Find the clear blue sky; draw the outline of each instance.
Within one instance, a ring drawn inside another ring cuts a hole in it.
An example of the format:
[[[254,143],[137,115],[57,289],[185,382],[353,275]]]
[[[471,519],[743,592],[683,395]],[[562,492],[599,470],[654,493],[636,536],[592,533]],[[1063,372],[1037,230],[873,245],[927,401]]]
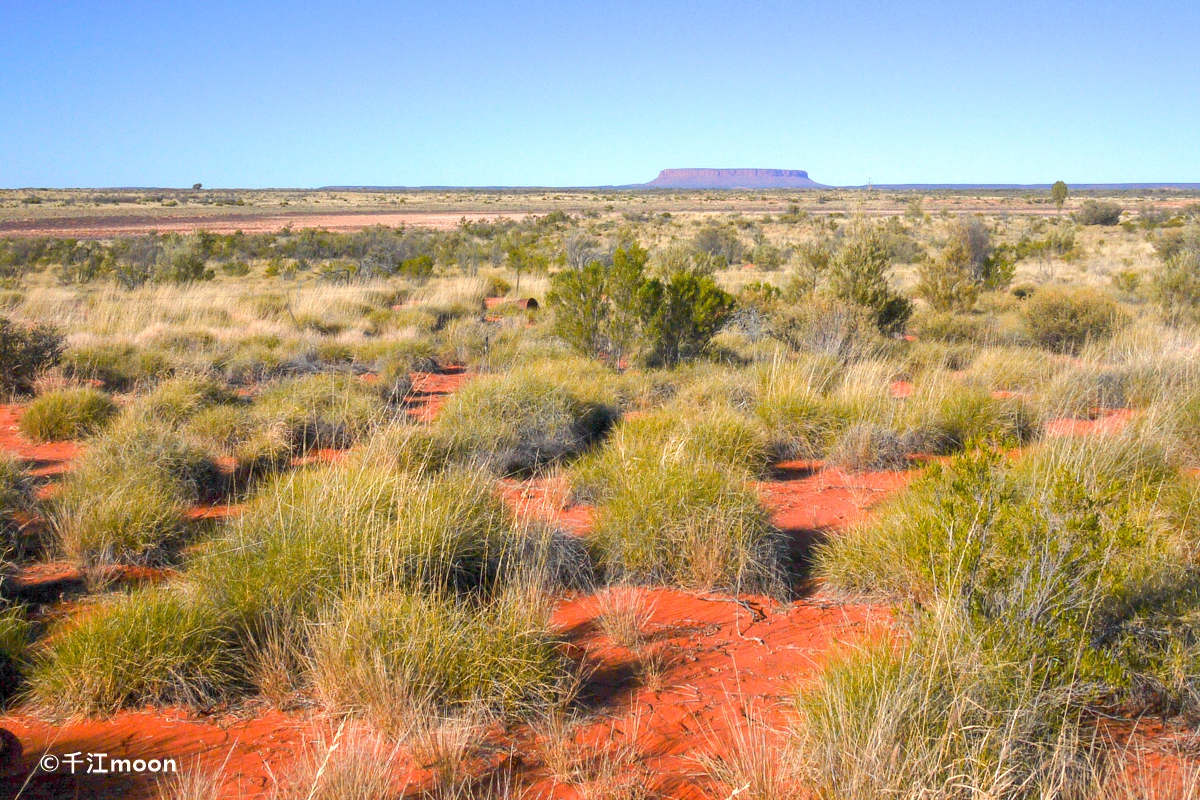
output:
[[[255,187],[343,184],[448,185],[596,185],[647,181],[663,167],[771,167],[805,169],[822,183],[909,182],[1200,181],[1200,4],[1197,0],[821,2],[441,2],[161,0],[0,0],[0,187],[117,185]]]

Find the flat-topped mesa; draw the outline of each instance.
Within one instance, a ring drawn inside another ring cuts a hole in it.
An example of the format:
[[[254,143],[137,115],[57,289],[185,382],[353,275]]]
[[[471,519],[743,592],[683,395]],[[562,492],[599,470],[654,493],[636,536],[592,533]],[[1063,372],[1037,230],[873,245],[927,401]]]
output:
[[[813,182],[805,170],[761,169],[720,169],[692,168],[688,169],[663,169],[656,179],[641,186],[648,188],[725,189],[745,188],[750,189],[773,188],[821,188],[820,184]]]

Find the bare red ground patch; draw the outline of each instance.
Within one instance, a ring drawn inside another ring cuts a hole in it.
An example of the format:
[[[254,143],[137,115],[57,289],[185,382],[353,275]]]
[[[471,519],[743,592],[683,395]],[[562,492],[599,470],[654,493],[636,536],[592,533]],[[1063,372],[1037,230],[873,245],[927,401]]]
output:
[[[432,421],[450,396],[474,376],[462,365],[450,365],[435,373],[413,373],[413,389],[407,399],[408,412],[414,419],[424,422]]]
[[[726,597],[652,588],[642,593],[652,611],[646,629],[648,649],[657,651],[667,664],[658,689],[644,686],[638,677],[638,653],[612,643],[601,631],[599,600],[594,596],[564,603],[555,615],[555,623],[595,672],[584,690],[583,701],[592,705],[600,716],[577,732],[573,740],[587,753],[621,744],[629,748],[637,759],[632,768],[643,773],[650,788],[667,798],[710,798],[710,784],[697,760],[702,756],[719,756],[726,749],[732,729],[748,726],[750,716],[776,728],[787,724],[789,699],[796,688],[815,681],[831,652],[842,643],[859,642],[887,631],[891,612],[880,606],[828,604],[813,600],[783,606],[761,597],[744,597],[745,606]],[[578,797],[577,792],[544,775],[534,781],[528,797]]]
[[[315,735],[310,720],[270,711],[251,719],[228,717],[200,718],[187,710],[172,709],[138,712],[124,712],[103,720],[75,720],[59,726],[22,713],[0,717],[0,724],[20,738],[25,755],[19,770],[0,781],[0,786],[15,791],[28,778],[22,799],[79,798],[149,798],[155,795],[155,777],[86,773],[86,764],[72,775],[63,760],[68,753],[106,753],[108,758],[137,759],[174,759],[178,770],[215,771],[224,764],[227,797],[264,797],[273,783],[270,775],[285,772]],[[51,774],[39,768],[39,760],[47,754],[60,758],[59,768]]]
[[[536,520],[558,526],[570,533],[583,536],[593,528],[595,521],[595,508],[589,505],[575,503],[572,499],[570,487],[565,476],[552,476],[521,481],[506,479],[499,480],[500,493],[518,517]]]
[[[1045,428],[1048,436],[1061,436],[1110,435],[1121,432],[1138,413],[1133,409],[1117,409],[1115,410],[1096,410],[1092,417],[1087,419],[1058,419],[1047,422]]]
[[[77,442],[64,442],[36,443],[28,440],[20,433],[18,425],[23,406],[15,405],[0,405],[0,451],[6,451],[30,462],[30,472],[36,477],[45,477],[59,474],[67,470],[71,462],[78,457],[82,449]]]

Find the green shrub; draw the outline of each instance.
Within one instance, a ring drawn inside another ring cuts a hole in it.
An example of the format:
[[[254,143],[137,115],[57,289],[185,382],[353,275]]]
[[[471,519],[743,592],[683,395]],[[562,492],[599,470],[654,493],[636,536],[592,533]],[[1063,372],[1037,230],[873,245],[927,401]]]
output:
[[[1107,339],[1117,328],[1122,319],[1119,308],[1107,294],[1094,289],[1083,287],[1073,289],[1046,287],[1038,290],[1022,304],[1021,315],[1024,328],[1029,338],[1037,344],[1055,352],[1066,353],[1078,353],[1085,343]]]
[[[855,220],[847,227],[845,236],[829,261],[827,272],[827,291],[835,298],[869,310],[878,329],[886,334],[901,330],[911,312],[911,303],[893,290],[888,282],[892,264],[884,227],[860,218]]]
[[[236,687],[241,679],[234,657],[232,633],[210,606],[170,589],[151,588],[113,598],[79,616],[78,620],[61,623],[49,638],[47,648],[36,657],[29,679],[30,698],[43,710],[59,715],[104,714],[149,703],[198,704],[212,702]]]
[[[399,591],[371,591],[333,604],[321,614],[313,644],[312,668],[315,691],[326,707],[364,715],[385,731],[398,727],[402,733],[414,710],[425,713],[483,706],[510,714],[555,702],[569,675],[566,661],[550,631],[543,605],[513,592],[481,605],[448,597]]]
[[[907,446],[911,451],[932,454],[948,454],[962,449],[972,443],[986,441],[1013,446],[1026,444],[1036,438],[1040,431],[1040,421],[1033,404],[1020,397],[996,398],[986,389],[955,381],[944,374],[934,374],[918,381],[908,402],[906,429]]]
[[[87,437],[99,431],[117,412],[117,408],[109,396],[90,387],[52,391],[39,396],[26,408],[19,421],[19,428],[24,435],[35,441],[62,441]]]
[[[255,410],[267,426],[278,426],[285,430],[289,442],[298,450],[348,447],[370,432],[383,416],[382,402],[372,387],[352,377],[332,374],[318,374],[282,381],[264,390],[255,403]]]
[[[57,362],[63,352],[63,339],[57,332],[46,326],[20,326],[0,316],[0,392],[29,392],[32,388],[32,382],[39,372]]]
[[[1118,225],[1123,209],[1119,204],[1103,201],[1085,200],[1079,210],[1074,215],[1077,222],[1083,225],[1113,226]]]
[[[692,360],[706,353],[713,338],[729,317],[734,305],[733,297],[720,288],[711,277],[681,271],[664,282],[653,278],[640,289],[640,299],[643,306],[643,329],[649,348],[649,362],[670,367],[683,361]]]
[[[694,589],[724,589],[740,591],[778,591],[780,587],[780,541],[755,493],[743,486],[744,477],[707,462],[680,463],[629,459],[620,474],[612,475],[602,495],[594,531],[589,541],[600,567],[611,580],[662,583]]]
[[[187,532],[185,514],[196,501],[219,492],[223,479],[206,453],[188,444],[178,433],[145,422],[131,421],[120,424],[92,442],[76,468],[64,479],[61,491],[51,500],[50,515],[60,551],[77,563],[159,561],[165,557],[169,548]]]
[[[197,414],[215,405],[232,402],[235,398],[223,385],[209,378],[199,377],[176,377],[159,383],[150,393],[136,402],[131,408],[131,412],[152,421],[160,421],[170,425],[181,425]]]
[[[479,377],[459,390],[441,410],[435,428],[459,459],[482,462],[501,475],[526,474],[582,453],[606,434],[618,417],[610,373],[596,363],[583,361],[561,361],[546,363],[534,363],[500,375]]]
[[[622,424],[602,449],[581,462],[574,476],[575,491],[598,502],[596,529],[588,541],[598,563],[610,579],[665,583],[693,588],[735,588],[746,591],[780,589],[781,540],[754,492],[745,486],[747,474],[739,462],[760,459],[763,439],[748,443],[718,420],[704,429],[675,415],[660,413]]]
[[[914,316],[908,329],[920,341],[937,341],[955,343],[983,343],[995,338],[996,333],[994,320],[984,315],[944,312],[924,312]]]
[[[1198,318],[1200,310],[1200,241],[1193,247],[1184,249],[1166,258],[1161,267],[1152,277],[1154,296],[1167,320],[1174,324],[1186,321],[1194,321]]]
[[[960,616],[988,638],[989,646],[1015,663],[1036,664],[1035,680],[1045,686],[1073,687],[1078,702],[1099,701],[1114,694],[1174,705],[1192,697],[1193,687],[1178,671],[1179,650],[1198,660],[1193,619],[1200,597],[1189,555],[1198,540],[1188,514],[1189,488],[1154,449],[1134,435],[1109,440],[1057,439],[1043,446],[1015,465],[995,453],[973,453],[960,456],[944,467],[935,465],[906,495],[892,502],[875,520],[819,548],[818,567],[835,588],[904,596],[929,607],[942,597],[953,601]]]
[[[798,695],[800,761],[817,796],[834,800],[861,800],[878,797],[1106,797],[1094,781],[1102,771],[1091,767],[1100,758],[1096,741],[1081,724],[1080,715],[1064,702],[1068,695],[1043,688],[1031,679],[1029,664],[1011,662],[988,648],[985,638],[952,615],[941,615],[922,625],[907,644],[884,642],[844,651],[825,667],[820,682]]]
[[[830,465],[853,471],[894,470],[902,469],[907,466],[908,445],[904,439],[892,429],[883,425],[860,422],[845,429],[834,442],[827,459]]]

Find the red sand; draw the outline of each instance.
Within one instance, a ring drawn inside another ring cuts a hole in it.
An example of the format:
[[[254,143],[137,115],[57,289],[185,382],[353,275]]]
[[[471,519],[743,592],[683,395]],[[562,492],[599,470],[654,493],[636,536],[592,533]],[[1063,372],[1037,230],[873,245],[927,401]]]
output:
[[[19,433],[18,422],[24,406],[18,405],[0,405],[0,450],[7,451],[30,462],[30,473],[36,477],[43,477],[55,475],[65,471],[72,460],[78,457],[82,448],[75,442],[56,442],[37,444],[26,439]]]
[[[1048,436],[1110,435],[1121,432],[1136,415],[1135,409],[1098,410],[1088,419],[1058,419],[1048,422],[1045,427]]]
[[[0,236],[107,237],[144,234],[152,231],[186,233],[202,230],[220,234],[277,232],[290,225],[293,229],[317,228],[338,232],[351,232],[377,225],[396,227],[404,225],[451,231],[465,218],[472,222],[503,219],[522,220],[527,213],[501,212],[490,214],[470,212],[402,212],[352,211],[317,213],[273,211],[265,211],[236,213],[212,214],[163,214],[148,215],[128,214],[101,216],[50,217],[31,219],[0,221]]]
[[[407,402],[408,412],[414,419],[425,422],[432,421],[450,395],[471,379],[475,375],[460,365],[450,365],[435,373],[413,373],[413,387]]]

